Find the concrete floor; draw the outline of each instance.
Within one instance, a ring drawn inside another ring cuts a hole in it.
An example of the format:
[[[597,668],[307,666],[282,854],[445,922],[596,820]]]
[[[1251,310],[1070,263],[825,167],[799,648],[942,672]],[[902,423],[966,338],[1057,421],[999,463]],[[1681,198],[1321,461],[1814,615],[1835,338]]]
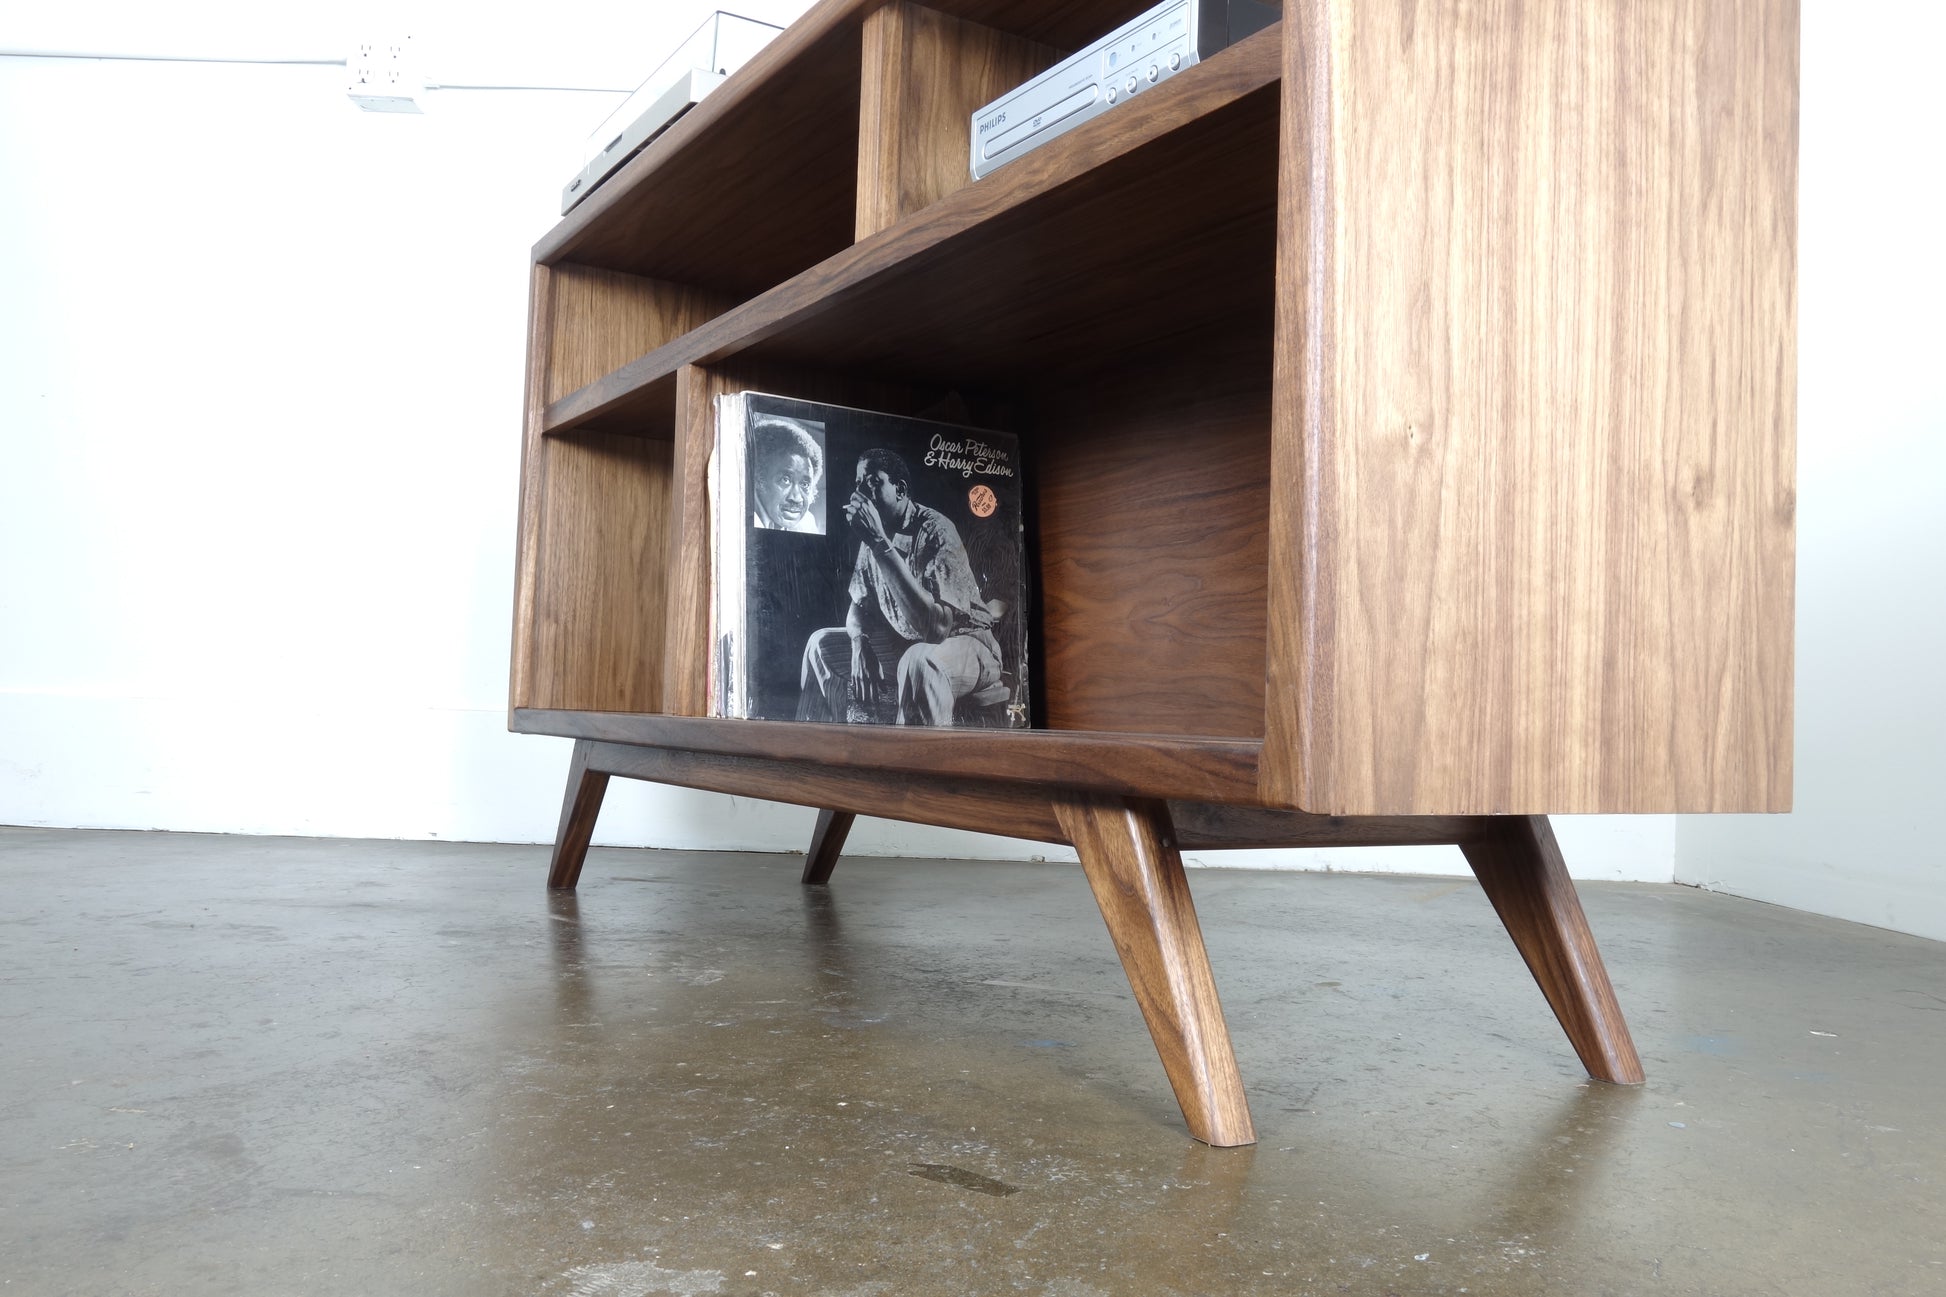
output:
[[[1939,944],[1671,886],[1587,885],[1582,892],[1652,1079],[1638,1090],[1589,1084],[1477,888],[1447,879],[1199,871],[1191,876],[1262,1142],[1246,1150],[1213,1151],[1188,1139],[1090,896],[1075,867],[845,860],[830,889],[800,889],[796,861],[775,856],[596,850],[576,898],[544,893],[545,848],[13,830],[0,844],[0,1294],[336,1295],[957,1294],[1940,1294],[1946,1290],[1946,955]]]

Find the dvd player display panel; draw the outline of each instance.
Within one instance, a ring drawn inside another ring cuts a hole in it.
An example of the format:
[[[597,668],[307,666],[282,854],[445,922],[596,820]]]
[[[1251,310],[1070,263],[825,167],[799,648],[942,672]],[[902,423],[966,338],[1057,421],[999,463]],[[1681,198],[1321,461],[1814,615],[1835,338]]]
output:
[[[1101,89],[1099,85],[1090,83],[1053,107],[990,136],[982,146],[984,158],[991,160],[1010,150],[1017,149],[1035,136],[1049,130],[1074,114],[1094,105],[1100,99]]]
[[[973,114],[971,124],[970,156],[972,177],[978,178],[1077,127],[1199,61],[1196,38],[1200,0],[1167,0]]]

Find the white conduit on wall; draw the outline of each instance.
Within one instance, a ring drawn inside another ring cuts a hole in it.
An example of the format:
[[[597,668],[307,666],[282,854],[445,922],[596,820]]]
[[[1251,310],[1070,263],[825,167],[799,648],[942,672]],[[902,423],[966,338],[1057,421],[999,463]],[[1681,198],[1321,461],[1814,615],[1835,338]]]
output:
[[[87,51],[31,48],[0,48],[0,58],[150,62],[268,66],[325,66],[348,67],[349,59],[300,56],[237,56],[206,54],[165,54],[102,50]],[[428,90],[581,92],[607,94],[629,94],[629,90],[612,87],[553,85],[442,83],[428,79],[424,88]]]

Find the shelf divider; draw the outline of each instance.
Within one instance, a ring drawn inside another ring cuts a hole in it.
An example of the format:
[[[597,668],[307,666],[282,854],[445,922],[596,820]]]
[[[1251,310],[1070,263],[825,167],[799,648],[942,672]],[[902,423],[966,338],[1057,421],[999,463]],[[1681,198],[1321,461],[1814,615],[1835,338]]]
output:
[[[1058,50],[903,0],[891,0],[869,16],[863,24],[856,235],[861,240],[895,224],[970,184],[969,121],[972,113],[1059,60]]]
[[[676,375],[674,481],[671,491],[669,601],[664,631],[663,682],[664,711],[683,716],[704,716],[707,710],[707,684],[711,655],[709,618],[711,543],[707,467],[714,445],[714,401],[729,388],[726,377],[696,366],[686,366]]]

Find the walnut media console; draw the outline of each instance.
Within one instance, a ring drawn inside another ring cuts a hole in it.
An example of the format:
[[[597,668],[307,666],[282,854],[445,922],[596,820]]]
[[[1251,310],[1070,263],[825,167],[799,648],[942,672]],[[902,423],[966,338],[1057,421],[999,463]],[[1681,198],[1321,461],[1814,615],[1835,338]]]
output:
[[[1193,1136],[1216,1145],[1251,1143],[1251,1121],[1179,857],[1180,848],[1452,842],[1466,857],[1591,1075],[1630,1084],[1643,1072],[1545,816],[1568,813],[1781,811],[1791,797],[1798,6],[1789,3],[1288,0],[1284,20],[991,175],[967,182],[969,112],[1147,7],[1139,0],[825,0],[585,201],[535,247],[511,694],[511,728],[577,739],[549,886],[573,887],[611,775],[821,807],[804,881],[825,882],[858,813],[1068,843],[1076,847]],[[1019,433],[1028,462],[1037,728],[1004,733],[706,719],[709,458],[714,395],[745,388],[917,414],[943,410]]]

